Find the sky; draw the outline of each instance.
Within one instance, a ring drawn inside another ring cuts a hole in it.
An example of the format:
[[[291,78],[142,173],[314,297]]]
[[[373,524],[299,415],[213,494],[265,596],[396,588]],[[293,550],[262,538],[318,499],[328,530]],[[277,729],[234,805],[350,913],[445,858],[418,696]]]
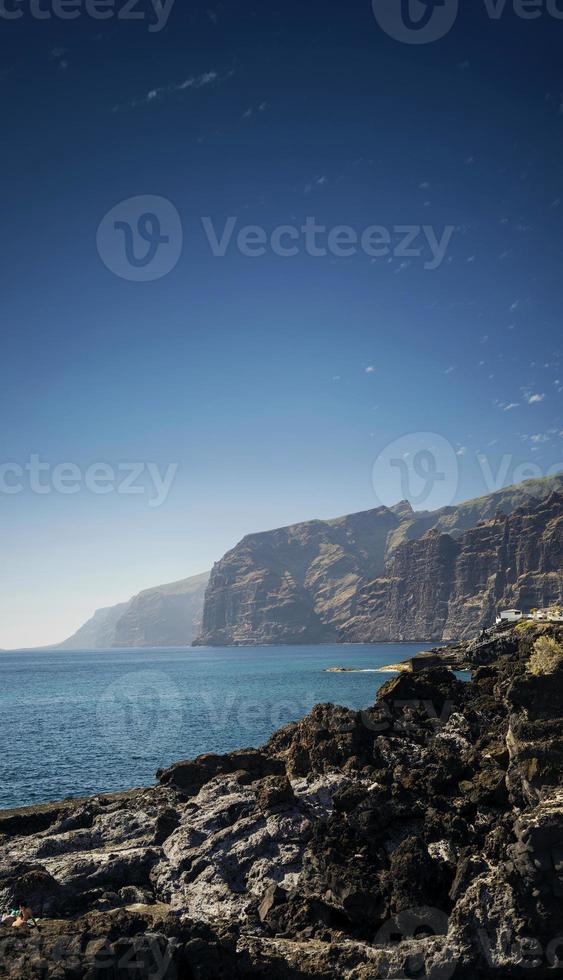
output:
[[[531,7],[487,0],[438,8],[410,0],[411,25],[399,0],[242,2],[129,0],[4,0],[0,7],[2,113],[0,279],[2,313],[0,503],[3,556],[0,587],[0,648],[52,644],[71,634],[96,608],[123,601],[142,589],[205,571],[246,534],[311,518],[329,518],[410,498],[416,507],[433,508],[561,469],[563,214],[563,2]]]

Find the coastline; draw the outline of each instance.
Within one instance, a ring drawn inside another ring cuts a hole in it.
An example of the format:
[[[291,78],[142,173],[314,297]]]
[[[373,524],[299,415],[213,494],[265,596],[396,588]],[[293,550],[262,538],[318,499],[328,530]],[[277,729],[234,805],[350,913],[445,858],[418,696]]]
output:
[[[492,944],[516,923],[543,942],[557,933],[557,908],[536,899],[558,893],[563,877],[542,855],[563,833],[560,758],[550,747],[554,737],[563,741],[563,666],[548,676],[534,675],[527,667],[535,641],[547,633],[560,643],[563,630],[539,628],[523,631],[512,629],[464,645],[474,678],[465,685],[443,664],[402,672],[379,689],[374,705],[363,712],[320,703],[304,718],[277,731],[263,747],[188,759],[158,772],[156,786],[0,812],[0,899],[7,903],[23,890],[41,928],[17,935],[1,930],[0,963],[7,980],[39,980],[46,963],[60,963],[60,948],[73,944],[72,977],[85,980],[109,969],[119,976],[125,961],[137,956],[139,980],[154,976],[155,963],[167,963],[161,977],[197,976],[199,980],[228,976],[233,980],[317,980],[321,977],[375,976],[383,969],[397,976],[412,955],[430,977],[438,955],[443,968],[477,980],[492,976],[473,930],[484,920]],[[403,909],[418,909],[420,935],[400,938]],[[506,972],[518,968],[518,946],[513,946],[502,964]],[[468,838],[476,861],[466,861]],[[530,980],[544,974],[530,968]],[[39,964],[35,940],[42,944]]]
[[[408,645],[375,645],[348,648],[320,646],[216,649],[114,650],[77,654],[71,651],[6,655],[2,660],[4,685],[0,695],[0,733],[6,743],[4,766],[13,776],[0,785],[0,807],[14,807],[125,790],[133,786],[149,786],[157,769],[184,757],[195,757],[206,752],[229,752],[245,746],[260,746],[282,725],[302,719],[317,703],[338,702],[356,710],[367,706],[386,677],[376,674],[336,679],[322,670],[336,664],[372,669],[414,655],[420,647]],[[24,770],[20,763],[16,742],[33,730],[35,751]],[[73,731],[72,741],[65,740],[65,731]],[[25,697],[19,709],[15,708],[25,689]]]

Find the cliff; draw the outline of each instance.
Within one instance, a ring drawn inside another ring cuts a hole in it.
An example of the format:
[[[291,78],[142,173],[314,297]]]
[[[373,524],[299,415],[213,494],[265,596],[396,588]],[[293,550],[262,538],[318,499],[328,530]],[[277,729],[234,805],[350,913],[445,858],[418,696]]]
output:
[[[121,603],[114,606],[100,609],[71,637],[55,647],[50,647],[46,649],[71,649],[75,650],[106,649],[113,646],[116,626],[127,607],[128,603]]]
[[[124,979],[195,980],[375,980],[380,977],[422,976],[436,980],[484,980],[523,977],[544,980],[561,966],[560,912],[563,895],[563,652],[536,664],[537,638],[547,636],[561,652],[562,628],[540,626],[506,631],[500,636],[466,645],[465,655],[475,669],[472,682],[463,684],[443,666],[395,678],[380,689],[375,705],[362,712],[321,704],[301,721],[282,728],[265,747],[183,761],[160,773],[157,787],[0,813],[0,906],[10,907],[23,898],[40,918],[39,929],[0,928],[0,974],[8,980],[83,980]]]
[[[177,647],[190,646],[201,628],[205,590],[209,579],[209,572],[183,580],[143,591],[128,602],[97,611],[92,618],[71,637],[55,647],[59,649],[82,650],[106,649],[116,647]]]
[[[466,635],[490,623],[498,604],[542,605],[560,597],[560,523],[563,476],[534,481],[436,512],[413,512],[407,502],[329,521],[314,521],[247,537],[214,566],[206,594],[200,645],[283,644],[413,639],[437,640]],[[530,516],[510,522],[511,516],[524,508]],[[553,495],[549,515],[544,508],[544,500]],[[539,534],[541,547],[534,543]]]
[[[131,600],[116,624],[113,647],[165,647],[190,646],[201,628],[204,596],[210,573],[205,574],[142,592]]]
[[[355,614],[345,628],[344,637],[351,641],[366,642],[393,638],[398,640],[441,639],[447,640],[472,636],[476,629],[492,624],[499,607],[528,609],[559,603],[563,589],[562,566],[563,544],[563,494],[555,492],[546,499],[532,502],[509,515],[502,514],[464,533],[458,539],[434,529],[418,540],[405,543],[396,550],[388,564],[386,576],[364,586],[357,596]]]
[[[339,628],[349,620],[355,596],[361,583],[378,575],[384,568],[389,536],[400,526],[401,519],[394,510],[380,509],[327,522],[314,521],[266,533],[250,535],[214,567],[205,599],[202,634],[197,643],[214,645],[276,643],[316,643],[337,640]]]

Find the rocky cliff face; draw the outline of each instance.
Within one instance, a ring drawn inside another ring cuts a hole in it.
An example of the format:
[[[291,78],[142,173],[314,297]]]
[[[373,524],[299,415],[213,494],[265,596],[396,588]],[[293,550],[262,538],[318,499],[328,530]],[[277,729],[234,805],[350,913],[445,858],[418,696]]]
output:
[[[527,609],[559,603],[563,588],[562,565],[563,543],[563,495],[553,492],[549,498],[531,503],[509,515],[500,515],[464,533],[458,538],[433,530],[419,540],[407,542],[397,548],[389,562],[385,577],[368,584],[358,594],[354,615],[345,629],[345,638],[362,642],[392,638],[405,640],[465,638],[472,635],[477,627],[491,625],[498,607]]]
[[[161,773],[157,788],[0,814],[0,904],[9,906],[24,897],[42,919],[40,930],[0,928],[0,974],[10,980],[122,980],[132,976],[139,980],[309,980],[371,980],[419,976],[435,980],[479,980],[524,977],[545,980],[561,967],[561,903],[563,899],[563,723],[563,661],[551,665],[549,676],[530,671],[531,648],[540,631],[562,640],[563,629],[534,627],[467,645],[466,655],[475,668],[473,681],[465,686],[443,667],[399,676],[381,688],[375,706],[361,713],[321,704],[306,718],[279,731],[264,748],[182,762]]]
[[[401,519],[393,510],[380,509],[328,522],[315,521],[261,534],[249,535],[214,568],[206,596],[200,644],[318,643],[337,640],[339,628],[348,621],[359,584],[381,573],[384,567],[389,536],[400,526]]]
[[[466,635],[491,622],[498,604],[542,605],[560,596],[560,529],[562,476],[505,489],[496,494],[432,513],[414,513],[407,503],[326,522],[316,521],[247,537],[214,567],[206,595],[200,645],[275,644],[414,639],[437,640]],[[510,525],[494,516],[501,510],[509,517],[524,506],[530,514]],[[553,492],[552,512],[546,513],[543,502]],[[482,531],[475,527],[485,521]]]
[[[210,574],[205,574],[142,592],[128,603],[127,608],[116,624],[114,646],[119,647],[163,647],[190,646],[201,628],[204,597]]]
[[[209,578],[209,572],[177,582],[144,591],[126,603],[100,610],[75,634],[61,644],[58,648],[75,650],[104,649],[115,647],[175,647],[190,646],[201,629],[204,597]]]

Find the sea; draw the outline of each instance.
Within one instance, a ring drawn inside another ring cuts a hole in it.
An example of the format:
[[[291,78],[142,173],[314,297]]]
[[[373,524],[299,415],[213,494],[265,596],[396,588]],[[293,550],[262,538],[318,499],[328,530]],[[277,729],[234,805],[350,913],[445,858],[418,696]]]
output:
[[[373,704],[377,690],[393,675],[377,672],[377,668],[404,660],[430,644],[373,644],[249,648],[139,649],[97,651],[24,651],[0,653],[0,809],[153,785],[159,768],[209,752],[222,753],[263,744],[279,727],[303,717],[315,704],[331,702],[359,710]],[[327,668],[338,666],[358,668],[358,673],[326,673]]]

